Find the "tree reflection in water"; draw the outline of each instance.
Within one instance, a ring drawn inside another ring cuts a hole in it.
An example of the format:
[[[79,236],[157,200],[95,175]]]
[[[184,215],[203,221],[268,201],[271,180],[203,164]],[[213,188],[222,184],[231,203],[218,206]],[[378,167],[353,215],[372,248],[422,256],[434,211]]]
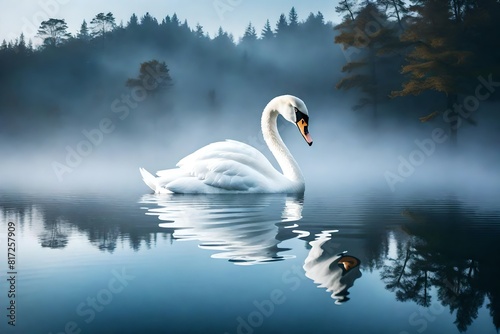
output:
[[[452,200],[439,206],[430,205],[431,209],[404,210],[401,214],[408,219],[402,226],[403,233],[396,238],[395,256],[389,258],[381,269],[381,277],[389,291],[394,292],[398,301],[411,301],[428,308],[431,304],[430,290],[435,288],[438,301],[456,315],[455,324],[460,332],[466,331],[476,318],[487,297],[490,302],[486,305],[496,328],[500,328],[500,292],[498,280],[500,276],[500,261],[499,226],[498,221],[494,222],[489,221],[488,217],[498,217],[498,215],[481,215],[463,207],[460,202]]]
[[[385,199],[366,197],[353,201],[349,198],[335,198],[331,204],[311,200],[308,204],[309,212],[303,213],[304,199],[291,196],[158,196],[146,195],[137,203],[137,199],[117,199],[61,197],[56,199],[11,197],[3,196],[0,202],[0,218],[3,222],[12,221],[19,222],[20,230],[25,230],[37,237],[42,247],[65,248],[76,236],[84,239],[102,251],[113,252],[119,243],[137,251],[142,247],[153,248],[159,238],[170,240],[195,240],[200,247],[213,251],[213,258],[222,258],[237,264],[255,264],[294,259],[297,250],[283,247],[282,241],[298,238],[304,241],[308,252],[303,262],[306,277],[330,293],[337,305],[349,300],[349,291],[355,288],[355,280],[362,278],[362,271],[378,271],[385,286],[400,302],[413,302],[423,307],[439,303],[455,313],[455,324],[460,331],[466,331],[477,317],[480,310],[485,304],[496,328],[500,328],[500,257],[500,212],[482,211],[454,198],[428,202],[403,201],[392,203]]]

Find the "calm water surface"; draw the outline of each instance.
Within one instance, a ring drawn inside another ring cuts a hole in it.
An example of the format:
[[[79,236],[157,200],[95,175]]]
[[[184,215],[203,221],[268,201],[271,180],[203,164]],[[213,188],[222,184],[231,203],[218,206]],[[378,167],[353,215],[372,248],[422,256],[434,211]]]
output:
[[[365,192],[346,194],[310,194],[300,197],[279,195],[199,196],[175,195],[59,195],[6,193],[0,194],[0,275],[1,333],[338,333],[497,333],[500,322],[500,205],[496,196],[483,195],[463,197],[451,194],[388,195],[384,193]],[[7,235],[9,221],[16,226],[16,327],[8,326]]]

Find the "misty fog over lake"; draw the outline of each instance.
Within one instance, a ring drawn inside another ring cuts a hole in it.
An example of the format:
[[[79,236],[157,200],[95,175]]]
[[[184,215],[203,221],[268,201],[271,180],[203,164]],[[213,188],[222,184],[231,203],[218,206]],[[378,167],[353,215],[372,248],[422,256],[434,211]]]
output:
[[[264,27],[250,23],[241,35],[226,30],[223,19],[218,34],[207,33],[202,22],[190,22],[170,11],[156,18],[145,11],[122,20],[110,11],[83,18],[77,33],[72,35],[63,15],[51,18],[40,23],[37,37],[5,40],[0,47],[0,200],[1,276],[16,278],[0,284],[1,333],[497,333],[500,327],[499,241],[500,235],[500,154],[500,92],[500,3],[495,0],[467,1],[332,1],[339,16],[327,17],[310,2],[307,13],[283,5],[281,17],[267,17],[264,4],[261,16],[269,21]],[[280,166],[262,137],[261,116],[270,99],[287,93],[303,100],[308,110],[306,125],[314,143],[310,147],[302,129],[279,115],[277,129],[305,178],[304,194],[154,194],[143,181],[139,167],[152,172],[173,168],[181,159],[208,144],[229,139],[248,144],[262,153],[281,174]],[[236,10],[238,5],[222,0],[214,10]]]

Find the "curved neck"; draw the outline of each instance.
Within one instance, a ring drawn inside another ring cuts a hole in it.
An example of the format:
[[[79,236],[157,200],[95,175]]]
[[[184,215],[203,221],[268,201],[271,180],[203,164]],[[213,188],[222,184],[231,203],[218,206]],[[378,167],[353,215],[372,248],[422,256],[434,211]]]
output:
[[[285,177],[293,181],[305,182],[301,171],[297,163],[284,143],[279,134],[277,127],[277,118],[279,113],[272,106],[268,105],[263,112],[261,120],[261,124],[264,140],[277,161]]]

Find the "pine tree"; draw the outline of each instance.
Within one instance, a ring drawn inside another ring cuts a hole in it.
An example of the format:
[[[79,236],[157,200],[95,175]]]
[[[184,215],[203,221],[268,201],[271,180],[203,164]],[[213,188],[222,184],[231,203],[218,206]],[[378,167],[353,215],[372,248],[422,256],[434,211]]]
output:
[[[196,26],[194,33],[197,38],[204,38],[205,36],[204,29],[203,31],[203,26],[202,26],[198,23]]]
[[[463,28],[463,40],[469,41],[468,47],[474,54],[469,63],[473,66],[472,72],[486,76],[491,74],[496,78],[500,78],[500,62],[497,60],[500,59],[500,43],[491,43],[497,39],[500,28],[500,2],[495,0],[482,0],[480,1],[469,2],[469,7],[465,12],[463,23],[459,23]]]
[[[249,23],[249,24],[246,29],[241,41],[244,44],[250,44],[256,41],[257,40],[257,36],[256,31],[252,23]]]
[[[343,19],[345,20],[343,21],[349,20],[354,21],[355,18],[354,15],[356,3],[356,0],[341,0],[340,2],[339,0],[339,5],[335,7],[336,12],[342,15],[344,15]]]
[[[322,13],[318,11],[317,15],[310,13],[310,14],[304,23],[304,29],[312,33],[318,31],[323,25],[324,27],[324,17]]]
[[[24,33],[21,33],[20,37],[19,38],[18,42],[16,46],[16,50],[18,53],[25,54],[27,53],[27,48],[25,40]]]
[[[215,36],[214,41],[218,46],[221,50],[227,49],[233,45],[233,37],[222,29],[222,27],[219,27],[216,37]]]
[[[383,10],[389,18],[392,17],[396,18],[399,27],[402,31],[404,28],[402,22],[404,18],[409,12],[407,5],[404,0],[377,0],[377,3]]]
[[[275,31],[276,35],[282,34],[286,32],[288,29],[288,23],[285,14],[281,14],[279,19],[276,25],[276,29]]]
[[[64,19],[57,19],[51,18],[51,19],[41,22],[37,35],[38,37],[42,38],[44,45],[53,47],[57,46],[61,44],[71,36],[67,31],[68,27]]]
[[[382,54],[393,50],[389,47],[397,40],[395,30],[391,28],[386,16],[378,10],[375,4],[369,2],[365,7],[361,8],[354,19],[355,20],[351,20],[350,15],[345,17],[344,22],[334,28],[341,32],[335,38],[335,43],[342,44],[344,49],[351,48],[357,48],[356,57],[353,59],[349,59],[348,62],[341,70],[348,74],[336,84],[337,89],[347,89],[357,88],[362,91],[364,96],[360,98],[359,103],[352,108],[358,110],[366,106],[371,106],[372,112],[372,125],[376,128],[378,121],[378,107],[382,97],[386,96],[390,92],[385,92],[379,79],[382,74],[377,70]],[[385,22],[379,22],[377,26],[373,26],[374,19],[374,15]],[[377,28],[372,30],[369,28]]]
[[[85,20],[83,20],[80,30],[77,34],[77,38],[81,40],[86,41],[90,40],[91,37],[89,31],[87,24]]]
[[[413,48],[406,57],[407,64],[402,68],[402,73],[408,75],[408,80],[403,85],[402,90],[392,92],[392,97],[411,95],[419,95],[428,91],[436,91],[442,93],[446,100],[445,118],[449,120],[452,144],[456,144],[459,118],[456,108],[458,104],[458,94],[463,92],[463,82],[468,76],[467,60],[472,54],[461,47],[462,39],[462,31],[459,25],[451,18],[452,12],[449,3],[441,0],[429,0],[413,7],[415,13],[406,32],[402,35],[402,40],[414,44]],[[433,117],[423,117],[421,121],[425,121]],[[434,113],[429,116],[438,114]]]
[[[91,24],[92,36],[98,36],[104,38],[107,33],[113,30],[116,26],[115,19],[112,13],[108,12],[107,14],[101,13],[97,14],[92,20],[90,24]]]
[[[217,37],[221,37],[221,38],[225,36],[227,37],[227,33],[225,32],[224,31],[222,28],[223,27],[219,27],[217,34],[216,38]]]
[[[298,26],[298,15],[295,8],[296,7],[292,7],[289,13],[289,26],[290,30],[296,30]]]
[[[157,19],[153,17],[148,13],[150,12],[146,12],[146,13],[141,19],[141,25],[144,29],[148,30],[152,30],[156,28],[158,25]]]
[[[31,39],[31,37],[28,42],[27,49],[29,53],[33,53],[34,49],[33,47],[33,43]]]
[[[137,28],[139,24],[138,19],[138,18],[134,12],[130,18],[128,23],[127,24],[127,28],[129,28],[133,29]]]
[[[269,40],[275,37],[271,27],[269,19],[268,19],[261,33],[261,38],[265,40]]]
[[[180,22],[176,13],[174,13],[171,19],[171,23],[175,26],[180,26]]]
[[[172,21],[170,16],[168,15],[162,20],[161,25],[167,27],[171,24]]]
[[[319,10],[316,16],[317,21],[322,24],[324,24],[324,16],[322,12],[320,11]]]

